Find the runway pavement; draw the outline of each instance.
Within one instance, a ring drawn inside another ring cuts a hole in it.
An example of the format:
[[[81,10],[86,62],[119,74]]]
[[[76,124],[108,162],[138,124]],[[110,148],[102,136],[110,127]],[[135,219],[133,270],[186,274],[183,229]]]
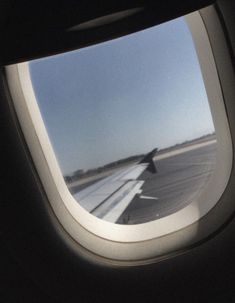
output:
[[[123,224],[137,224],[152,221],[175,212],[188,204],[196,197],[197,197],[206,186],[207,182],[214,170],[216,161],[216,143],[214,143],[191,150],[162,159],[155,161],[159,173],[152,174],[146,170],[138,179],[146,181],[142,187],[143,191],[140,196],[135,197],[120,217],[116,223]],[[151,199],[147,197],[153,197],[157,199]]]
[[[215,168],[216,160],[216,140],[210,140],[208,141],[189,145],[189,146],[166,152],[157,154],[155,158],[154,157],[158,173],[153,174],[146,169],[137,179],[145,181],[142,187],[142,193],[134,197],[123,213],[120,209],[120,216],[116,222],[120,224],[137,224],[152,221],[175,212],[188,204],[203,191],[209,179]],[[103,179],[107,178],[106,174],[99,174],[76,183],[69,189],[74,196],[80,191]],[[110,176],[123,169],[123,167],[110,170],[109,175]],[[133,164],[126,166],[127,168],[133,166]]]

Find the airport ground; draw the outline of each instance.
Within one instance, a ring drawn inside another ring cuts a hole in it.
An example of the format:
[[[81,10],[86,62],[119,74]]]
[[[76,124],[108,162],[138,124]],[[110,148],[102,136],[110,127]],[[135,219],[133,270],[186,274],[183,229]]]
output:
[[[139,224],[158,219],[173,213],[181,209],[197,198],[206,187],[206,185],[215,168],[216,162],[216,141],[213,137],[212,139],[204,142],[195,142],[195,144],[191,144],[159,154],[155,157],[155,161],[157,169],[157,173],[153,174],[147,170],[140,175],[138,179],[145,181],[142,187],[142,193],[135,196],[126,209],[120,216],[116,223],[121,224]],[[72,195],[81,190],[108,176],[107,172],[79,181],[70,188]],[[109,171],[109,175],[121,168],[117,168]],[[130,164],[125,167],[127,167],[134,164]]]
[[[156,161],[158,172],[155,174],[146,171],[138,178],[146,181],[142,187],[143,191],[141,196],[153,197],[157,199],[145,199],[138,196],[135,197],[116,223],[123,224],[136,224],[154,220],[173,213],[187,205],[194,199],[196,199],[205,188],[208,181],[215,168],[216,160],[216,142],[212,143],[212,144],[184,152],[177,155]]]

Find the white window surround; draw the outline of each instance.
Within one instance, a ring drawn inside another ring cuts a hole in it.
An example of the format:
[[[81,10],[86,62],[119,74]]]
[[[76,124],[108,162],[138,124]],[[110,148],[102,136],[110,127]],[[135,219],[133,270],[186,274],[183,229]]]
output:
[[[178,250],[199,240],[198,231],[199,220],[210,212],[218,202],[225,189],[229,179],[232,166],[232,143],[218,75],[206,29],[199,12],[195,12],[185,16],[192,34],[201,67],[215,128],[217,140],[217,159],[215,171],[209,181],[207,187],[198,198],[184,208],[170,215],[151,222],[135,225],[122,225],[110,223],[97,218],[86,211],[77,203],[70,193],[64,181],[39,110],[30,78],[28,63],[23,63],[6,67],[9,86],[16,112],[24,135],[43,186],[55,214],[65,229],[81,246],[98,255],[112,260],[129,261],[134,261],[150,259]],[[209,231],[217,228],[226,219],[219,216],[213,224],[202,237],[206,236]]]

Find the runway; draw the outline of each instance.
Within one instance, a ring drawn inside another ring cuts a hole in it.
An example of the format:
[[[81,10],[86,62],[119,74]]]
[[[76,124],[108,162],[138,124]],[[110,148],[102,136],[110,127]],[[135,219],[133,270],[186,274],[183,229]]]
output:
[[[94,215],[106,220],[120,224],[139,224],[154,220],[166,216],[175,212],[186,206],[202,192],[215,168],[216,162],[216,139],[196,143],[170,150],[166,152],[160,152],[153,158],[157,168],[157,173],[152,173],[147,170],[138,174],[136,181],[140,181],[139,186],[141,193],[136,192],[127,203],[124,200],[125,187],[132,182],[133,177],[126,177],[121,181],[119,175],[135,166],[138,163],[134,163],[112,169],[107,172],[98,173],[93,176],[83,179],[77,181],[69,188],[71,193],[81,206]],[[122,189],[117,190],[121,185]],[[111,189],[115,186],[115,191]],[[118,192],[118,198],[116,197]]]
[[[135,197],[120,217],[116,223],[123,224],[137,224],[152,221],[175,212],[188,204],[196,197],[197,197],[206,186],[208,180],[215,169],[216,159],[216,143],[200,147],[158,160],[155,162],[159,173],[152,174],[146,170],[142,175],[138,176],[140,180],[144,180],[143,191],[140,196]],[[145,196],[157,198],[153,199],[145,198]]]

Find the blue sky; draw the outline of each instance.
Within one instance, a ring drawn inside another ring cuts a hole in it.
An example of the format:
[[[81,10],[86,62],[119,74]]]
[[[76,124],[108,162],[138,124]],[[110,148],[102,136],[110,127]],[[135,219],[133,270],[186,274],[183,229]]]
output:
[[[145,153],[156,147],[162,148],[209,133],[214,131],[211,115],[197,57],[189,30],[184,19],[180,18],[128,36],[72,52],[30,62],[30,69],[32,81],[36,97],[53,146],[63,174],[67,174],[79,169],[87,169],[99,166],[134,154]]]

